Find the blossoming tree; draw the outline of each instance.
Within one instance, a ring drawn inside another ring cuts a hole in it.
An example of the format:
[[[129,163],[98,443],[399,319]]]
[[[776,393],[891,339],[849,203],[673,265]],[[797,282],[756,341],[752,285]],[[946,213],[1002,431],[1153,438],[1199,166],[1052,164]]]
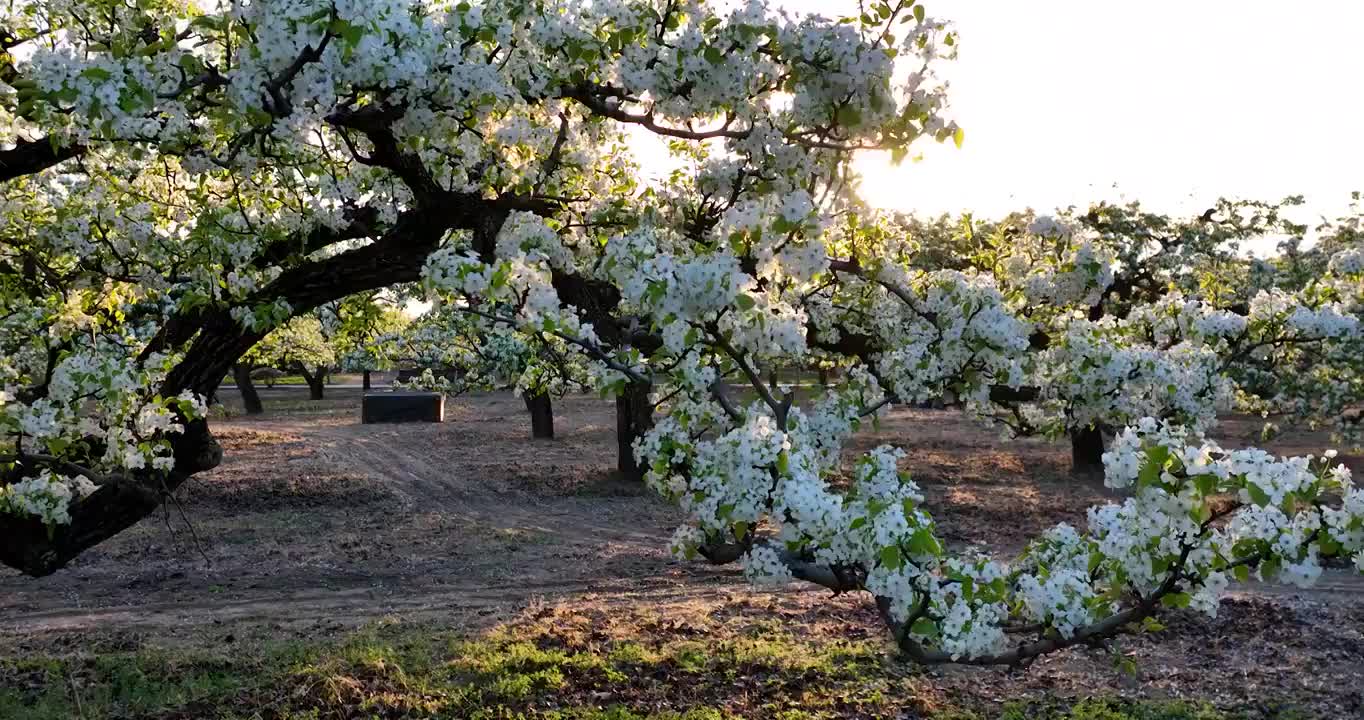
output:
[[[362,389],[369,390],[372,383],[371,372],[382,368],[382,361],[373,355],[373,347],[379,338],[399,331],[411,321],[400,308],[406,299],[401,292],[386,290],[360,293],[327,304],[320,308],[320,319],[334,349],[340,369],[351,372],[359,372],[362,376]]]
[[[994,418],[1012,433],[1070,436],[1076,469],[1102,469],[1103,436],[1146,416],[1174,420],[1202,430],[1211,427],[1221,410],[1281,408],[1292,398],[1317,397],[1315,419],[1335,416],[1351,395],[1349,382],[1318,382],[1349,370],[1361,342],[1361,289],[1344,263],[1318,262],[1319,271],[1310,278],[1244,255],[1249,242],[1304,230],[1283,219],[1283,208],[1298,201],[1294,197],[1282,204],[1223,200],[1201,215],[1182,219],[1145,211],[1136,203],[1120,206],[1098,203],[1082,213],[1068,211],[1059,218],[1020,212],[994,224],[965,217],[956,222],[903,219],[896,223],[917,239],[925,264],[993,274],[1014,310],[1034,325],[1022,389],[996,389]],[[1278,380],[1278,369],[1305,365],[1306,383]]]
[[[1309,347],[1278,364],[1260,363],[1248,369],[1249,381],[1266,390],[1252,397],[1256,409],[1265,414],[1316,427],[1328,427],[1338,442],[1364,445],[1364,343],[1364,334],[1356,334],[1351,342],[1326,343]],[[1364,269],[1364,210],[1360,193],[1355,192],[1348,214],[1318,226],[1316,242],[1304,248],[1301,235],[1292,236],[1280,246],[1280,252],[1273,262],[1280,289],[1289,292],[1323,286],[1322,278],[1339,278],[1324,288],[1335,301],[1351,308],[1355,318],[1364,318],[1364,284],[1353,282]]]
[[[1010,299],[1010,286],[983,272],[920,269],[913,241],[856,205],[848,162],[856,150],[881,147],[902,158],[919,138],[961,141],[932,68],[958,41],[952,29],[909,1],[865,3],[860,18],[783,17],[758,0],[724,11],[697,0],[414,2],[403,0],[276,0],[206,14],[174,0],[75,0],[7,10],[4,119],[17,136],[0,155],[0,179],[6,183],[3,320],[0,561],[33,574],[47,573],[149,513],[165,494],[221,456],[198,404],[235,360],[286,319],[357,292],[418,279],[453,306],[487,310],[487,320],[556,337],[590,360],[595,384],[614,393],[651,385],[661,401],[660,420],[634,447],[654,488],[679,502],[689,517],[672,542],[679,555],[740,563],[756,582],[798,579],[871,596],[902,651],[920,662],[1018,663],[1059,648],[1109,637],[1172,605],[1215,611],[1217,595],[1231,578],[1311,582],[1325,557],[1364,552],[1364,496],[1330,460],[1273,458],[1257,450],[1222,451],[1181,427],[1145,418],[1122,432],[1106,457],[1107,482],[1133,491],[1125,502],[1092,509],[1088,530],[1055,527],[1013,562],[949,553],[889,446],[857,458],[851,488],[829,484],[848,435],[886,406],[955,393],[971,411],[988,412],[996,388],[1022,388],[1034,325]],[[763,383],[759,368],[803,363],[813,352],[847,360],[841,383],[809,398]],[[662,181],[645,181],[630,160],[630,133],[666,139],[680,170]]]
[[[272,330],[243,357],[247,365],[254,367],[268,367],[302,376],[309,389],[310,400],[323,400],[326,374],[337,364],[337,354],[332,342],[325,334],[322,321],[313,313],[296,317]]]

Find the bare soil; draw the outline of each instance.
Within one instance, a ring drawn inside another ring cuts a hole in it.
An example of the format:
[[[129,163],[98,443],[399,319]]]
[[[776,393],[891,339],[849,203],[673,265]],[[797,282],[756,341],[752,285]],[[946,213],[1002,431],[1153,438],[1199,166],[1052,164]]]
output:
[[[382,617],[475,631],[553,615],[649,635],[681,627],[726,628],[778,618],[814,635],[865,637],[880,630],[864,600],[800,587],[774,592],[750,591],[735,569],[672,561],[664,548],[680,514],[641,488],[614,477],[614,407],[593,397],[572,397],[555,403],[556,440],[532,441],[522,401],[502,392],[451,400],[443,424],[360,425],[358,390],[330,390],[327,401],[309,402],[302,388],[262,389],[267,415],[218,419],[213,426],[227,453],[223,465],[188,482],[174,503],[50,577],[35,580],[0,570],[0,654],[131,649],[147,646],[220,646],[247,639],[329,637]],[[1041,660],[1023,672],[937,668],[924,677],[945,699],[1101,694],[1205,699],[1226,707],[1298,706],[1328,717],[1364,717],[1364,584],[1332,570],[1318,588],[1304,592],[1249,586],[1229,595],[1215,620],[1175,613],[1161,632],[1124,640],[1116,651],[1138,661],[1136,675],[1115,669],[1112,651],[1074,650]],[[951,411],[896,409],[878,428],[859,435],[850,453],[886,442],[901,445],[946,538],[952,544],[1014,552],[1040,530],[1063,520],[1083,527],[1087,506],[1113,498],[1098,482],[1070,476],[1068,447],[1036,440],[1006,442]],[[1292,431],[1269,445],[1278,452],[1318,453],[1327,446],[1323,436]],[[1258,425],[1249,418],[1229,418],[1220,431],[1225,445],[1258,443]],[[1364,473],[1364,457],[1344,459]],[[641,622],[639,610],[646,607],[655,621]]]

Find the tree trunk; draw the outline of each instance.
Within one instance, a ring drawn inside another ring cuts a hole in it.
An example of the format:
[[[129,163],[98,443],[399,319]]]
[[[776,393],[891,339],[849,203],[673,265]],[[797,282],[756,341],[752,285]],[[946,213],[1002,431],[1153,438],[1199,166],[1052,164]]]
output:
[[[1103,474],[1102,456],[1104,452],[1104,439],[1102,431],[1097,425],[1084,428],[1071,430],[1070,435],[1072,450],[1072,471],[1078,474]]]
[[[553,439],[554,435],[553,418],[551,399],[547,394],[536,394],[524,393],[523,399],[531,417],[532,438],[541,439]]]
[[[246,414],[263,414],[263,406],[250,374],[251,368],[243,363],[233,364],[234,381],[241,394]]]
[[[366,391],[371,389],[371,370],[364,370],[362,373],[362,389]]]
[[[829,387],[829,371],[825,368],[822,367],[818,369],[818,382],[821,387]]]
[[[653,407],[649,400],[652,383],[628,383],[616,400],[618,452],[618,469],[622,476],[629,480],[642,481],[644,473],[636,461],[633,449],[633,442],[653,427]]]
[[[311,400],[320,400],[324,399],[325,376],[325,369],[321,369],[315,373],[311,373],[304,366],[300,365],[296,368],[300,374],[304,379],[308,386]]]

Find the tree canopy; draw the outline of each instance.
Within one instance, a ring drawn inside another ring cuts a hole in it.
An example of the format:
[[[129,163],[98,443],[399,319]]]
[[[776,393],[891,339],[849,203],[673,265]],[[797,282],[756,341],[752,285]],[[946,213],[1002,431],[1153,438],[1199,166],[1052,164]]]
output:
[[[1311,582],[1326,556],[1364,557],[1364,495],[1330,458],[1277,459],[1259,450],[1223,450],[1198,435],[1238,393],[1339,409],[1358,397],[1362,254],[1356,243],[1339,249],[1285,286],[1225,285],[1243,271],[1234,243],[1278,223],[1273,205],[1221,204],[1208,217],[1176,221],[1124,207],[1101,207],[1082,217],[1036,217],[964,257],[959,249],[925,248],[922,234],[858,202],[850,161],[858,150],[883,150],[902,160],[919,140],[963,142],[934,69],[957,51],[957,33],[914,1],[872,2],[851,18],[785,15],[756,0],[725,8],[698,0],[550,1],[277,0],[208,10],[174,0],[11,3],[3,13],[0,115],[13,138],[0,153],[5,242],[1,250],[0,561],[40,576],[144,517],[188,477],[220,460],[201,406],[229,367],[279,326],[348,296],[415,282],[449,307],[580,352],[593,384],[611,393],[651,384],[662,406],[661,419],[634,447],[652,485],[688,512],[672,544],[679,555],[741,564],[756,582],[802,579],[842,592],[868,592],[905,655],[923,662],[1018,663],[1052,650],[1113,635],[1171,605],[1216,612],[1218,594],[1232,578]],[[1103,461],[1109,485],[1131,491],[1124,502],[1091,509],[1086,531],[1059,525],[1012,561],[948,552],[892,447],[861,455],[850,483],[836,473],[846,439],[886,407],[950,394],[968,411],[1024,431],[1104,427],[1117,435]],[[763,381],[764,368],[831,358],[847,368],[840,383],[809,398]],[[677,171],[653,180],[633,160],[639,137],[666,141]],[[1264,383],[1262,373],[1289,366],[1308,370],[1292,380]]]

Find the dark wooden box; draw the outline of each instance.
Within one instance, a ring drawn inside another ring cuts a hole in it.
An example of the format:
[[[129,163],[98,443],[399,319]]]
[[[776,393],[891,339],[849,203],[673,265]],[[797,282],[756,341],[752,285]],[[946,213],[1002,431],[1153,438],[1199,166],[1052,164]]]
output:
[[[444,394],[430,392],[376,392],[364,394],[362,402],[362,423],[443,422],[444,406]]]

